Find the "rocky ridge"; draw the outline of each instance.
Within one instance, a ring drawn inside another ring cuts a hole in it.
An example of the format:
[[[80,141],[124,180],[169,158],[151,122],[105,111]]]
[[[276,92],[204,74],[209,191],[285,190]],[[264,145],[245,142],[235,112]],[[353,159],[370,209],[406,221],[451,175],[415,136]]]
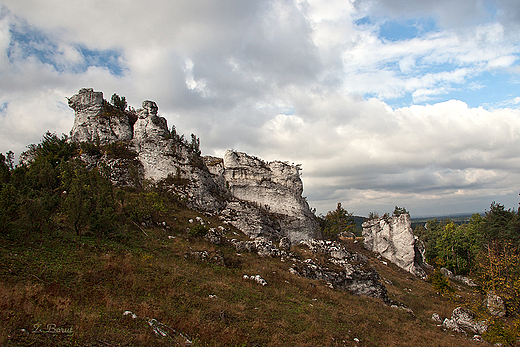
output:
[[[82,89],[69,99],[69,104],[76,112],[75,122],[70,135],[72,141],[100,146],[114,146],[126,155],[114,156],[108,155],[109,150],[97,156],[87,152],[82,153],[81,158],[89,165],[94,166],[102,162],[110,167],[112,181],[117,185],[124,186],[136,185],[145,180],[166,185],[169,191],[185,201],[189,207],[218,218],[242,231],[252,239],[247,241],[227,240],[222,229],[210,228],[205,236],[205,240],[218,245],[229,242],[240,252],[253,252],[265,257],[274,257],[293,262],[290,270],[294,275],[325,281],[329,286],[361,295],[376,297],[389,302],[386,290],[375,270],[365,268],[367,257],[348,251],[339,243],[314,239],[320,237],[316,218],[302,196],[303,188],[298,166],[279,161],[267,162],[255,157],[236,151],[227,151],[223,158],[209,156],[201,157],[196,137],[189,143],[173,131],[169,131],[166,119],[158,115],[158,107],[154,101],[144,101],[140,110],[125,111],[115,108],[103,99],[103,94],[92,89]],[[326,263],[319,263],[313,258],[301,260],[291,252],[291,244],[308,248],[312,253],[324,255],[327,259]],[[199,251],[186,254],[186,258],[190,258],[222,264],[224,260],[218,252]],[[203,224],[202,219],[196,222]]]
[[[142,103],[142,108],[135,111],[125,111],[115,108],[103,99],[103,93],[84,88],[68,99],[69,105],[75,112],[75,120],[70,135],[72,141],[101,145],[119,145],[132,154],[125,158],[111,158],[105,154],[100,157],[82,153],[82,159],[93,166],[102,161],[112,169],[112,181],[119,186],[136,185],[135,180],[146,180],[166,183],[171,191],[187,202],[188,206],[208,214],[219,216],[251,237],[263,236],[276,241],[287,236],[293,243],[319,236],[317,231],[318,223],[302,195],[303,189],[298,166],[278,161],[269,162],[235,151],[227,151],[224,158],[201,157],[197,139],[192,137],[191,143],[169,130],[166,119],[159,116],[156,102],[147,100]]]

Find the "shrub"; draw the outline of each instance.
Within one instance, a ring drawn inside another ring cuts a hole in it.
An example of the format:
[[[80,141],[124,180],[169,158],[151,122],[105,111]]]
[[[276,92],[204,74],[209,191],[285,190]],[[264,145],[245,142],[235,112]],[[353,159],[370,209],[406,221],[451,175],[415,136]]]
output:
[[[192,228],[190,228],[189,232],[189,236],[194,237],[202,237],[206,235],[208,231],[208,228],[202,225],[197,225]]]
[[[448,279],[441,273],[439,269],[436,269],[428,278],[428,282],[432,283],[433,288],[442,295],[447,294],[453,293],[455,290],[451,286]]]

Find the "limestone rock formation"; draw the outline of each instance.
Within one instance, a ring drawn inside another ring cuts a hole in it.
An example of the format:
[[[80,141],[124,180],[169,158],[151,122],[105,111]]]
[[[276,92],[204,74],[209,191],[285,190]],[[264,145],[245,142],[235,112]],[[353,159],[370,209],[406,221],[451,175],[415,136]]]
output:
[[[240,200],[251,203],[256,207],[262,210],[279,222],[283,235],[288,237],[293,243],[318,236],[316,232],[318,225],[306,201],[302,196],[303,186],[297,166],[278,161],[266,162],[258,158],[239,152],[227,150],[223,159],[223,177],[232,196]]]
[[[445,268],[441,268],[440,271],[443,275],[452,280],[460,282],[468,286],[473,287],[477,287],[478,285],[470,278],[464,276],[458,275],[454,275],[449,269]]]
[[[506,308],[504,302],[502,298],[491,291],[492,292],[488,292],[486,298],[484,299],[484,303],[491,315],[498,317],[504,317],[506,314]]]
[[[363,229],[364,245],[366,249],[377,253],[389,261],[395,264],[401,268],[423,279],[426,275],[424,271],[420,266],[423,262],[423,257],[416,243],[417,241],[412,232],[410,215],[405,213],[398,216],[390,217],[384,217],[367,221],[363,223]]]
[[[71,141],[84,142],[96,145],[122,145],[127,154],[126,158],[111,157],[107,155],[95,156],[84,153],[81,158],[91,166],[101,162],[107,164],[116,174],[110,176],[114,183],[123,186],[131,185],[135,179],[166,182],[171,192],[187,202],[188,206],[206,213],[219,216],[251,237],[263,236],[275,241],[287,236],[292,243],[318,236],[316,232],[318,224],[302,194],[303,188],[298,167],[277,161],[269,163],[243,153],[227,151],[224,158],[208,157],[202,158],[197,146],[170,132],[165,118],[159,116],[157,103],[148,100],[144,101],[141,109],[131,112],[117,109],[104,100],[102,92],[96,92],[92,89],[81,89],[78,93],[69,98],[69,106],[75,110],[75,120],[70,136]]]
[[[95,92],[91,89],[84,88],[67,100],[69,105],[75,112],[75,118],[73,127],[71,131],[71,139],[78,142],[84,142],[104,144],[117,141],[127,141],[131,139],[133,135],[129,117],[121,112],[109,112],[103,98],[103,92]]]
[[[381,281],[378,273],[373,269],[366,270],[363,265],[368,260],[363,255],[349,252],[339,243],[331,241],[310,239],[312,240],[302,241],[300,244],[307,247],[314,253],[325,257],[331,266],[321,265],[309,258],[304,261],[296,261],[290,270],[293,274],[312,279],[322,280],[328,283],[330,287],[348,291],[357,295],[363,295],[378,298],[388,304],[391,302],[387,294],[387,289]],[[341,268],[338,272],[337,267]]]

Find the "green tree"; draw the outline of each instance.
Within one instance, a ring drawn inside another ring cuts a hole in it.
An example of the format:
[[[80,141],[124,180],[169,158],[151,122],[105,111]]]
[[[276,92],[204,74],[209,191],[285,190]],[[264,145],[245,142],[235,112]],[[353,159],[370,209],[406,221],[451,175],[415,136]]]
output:
[[[321,220],[322,230],[324,236],[330,238],[335,238],[339,233],[347,231],[353,232],[356,225],[354,221],[353,214],[348,212],[347,210],[343,208],[340,202],[338,202],[336,210],[328,212],[326,216]]]
[[[63,188],[66,196],[63,206],[64,211],[72,225],[72,227],[78,236],[81,235],[83,228],[88,224],[90,210],[91,188],[89,182],[88,172],[82,163],[78,160],[68,164],[66,168],[62,173]]]
[[[122,111],[125,111],[127,107],[127,104],[125,96],[121,97],[118,94],[114,93],[111,98],[111,102],[114,107]]]
[[[485,213],[485,217],[481,226],[481,231],[485,240],[489,242],[495,240],[512,242],[516,245],[520,245],[520,226],[519,215],[515,211],[510,209],[506,210],[504,205],[494,202],[490,205],[490,210]]]
[[[395,206],[395,208],[393,212],[393,216],[396,217],[400,216],[402,214],[408,214],[408,210],[407,212],[406,208],[402,207]]]
[[[191,136],[191,142],[189,146],[196,155],[199,156],[201,155],[200,146],[200,140],[196,135],[192,133]]]
[[[478,266],[476,270],[477,275],[484,291],[488,292],[493,291],[504,299],[509,314],[514,315],[520,314],[520,255],[518,247],[510,243],[506,243],[495,240],[485,245],[481,250],[478,256]]]

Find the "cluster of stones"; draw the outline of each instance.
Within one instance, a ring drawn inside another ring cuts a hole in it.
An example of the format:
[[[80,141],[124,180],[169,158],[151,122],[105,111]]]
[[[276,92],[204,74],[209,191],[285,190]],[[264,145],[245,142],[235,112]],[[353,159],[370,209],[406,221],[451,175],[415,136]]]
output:
[[[292,265],[289,272],[295,275],[315,280],[322,280],[331,288],[348,291],[357,295],[363,295],[381,299],[386,303],[390,303],[387,293],[387,289],[381,281],[378,273],[373,269],[365,270],[363,265],[367,263],[367,258],[360,254],[350,252],[338,242],[313,239],[305,240],[298,243],[300,247],[308,248],[313,254],[325,255],[330,266],[322,265],[310,258],[302,260],[294,253],[287,250],[290,245],[288,239],[280,240],[278,247],[270,240],[262,237],[246,241],[230,240],[238,252],[253,252],[265,257],[281,258],[282,261],[291,261]]]
[[[482,334],[487,330],[488,326],[487,321],[477,321],[473,312],[466,308],[458,307],[454,309],[450,318],[446,318],[443,320],[438,314],[434,313],[432,316],[432,320],[435,322],[440,323],[439,325],[446,329],[452,330],[452,331],[465,334],[475,334],[474,338],[479,339],[481,334]]]
[[[341,268],[340,270],[330,267],[317,264],[313,259],[307,259],[303,261],[294,262],[290,272],[308,278],[322,280],[328,283],[330,287],[348,291],[354,294],[360,295],[364,295],[381,299],[386,303],[390,303],[387,293],[387,289],[381,281],[378,273],[373,269],[365,270],[363,266],[368,259],[362,255],[347,251],[344,246],[337,242],[332,241],[314,240],[301,241],[300,245],[308,247],[313,253],[326,255],[329,263]]]

